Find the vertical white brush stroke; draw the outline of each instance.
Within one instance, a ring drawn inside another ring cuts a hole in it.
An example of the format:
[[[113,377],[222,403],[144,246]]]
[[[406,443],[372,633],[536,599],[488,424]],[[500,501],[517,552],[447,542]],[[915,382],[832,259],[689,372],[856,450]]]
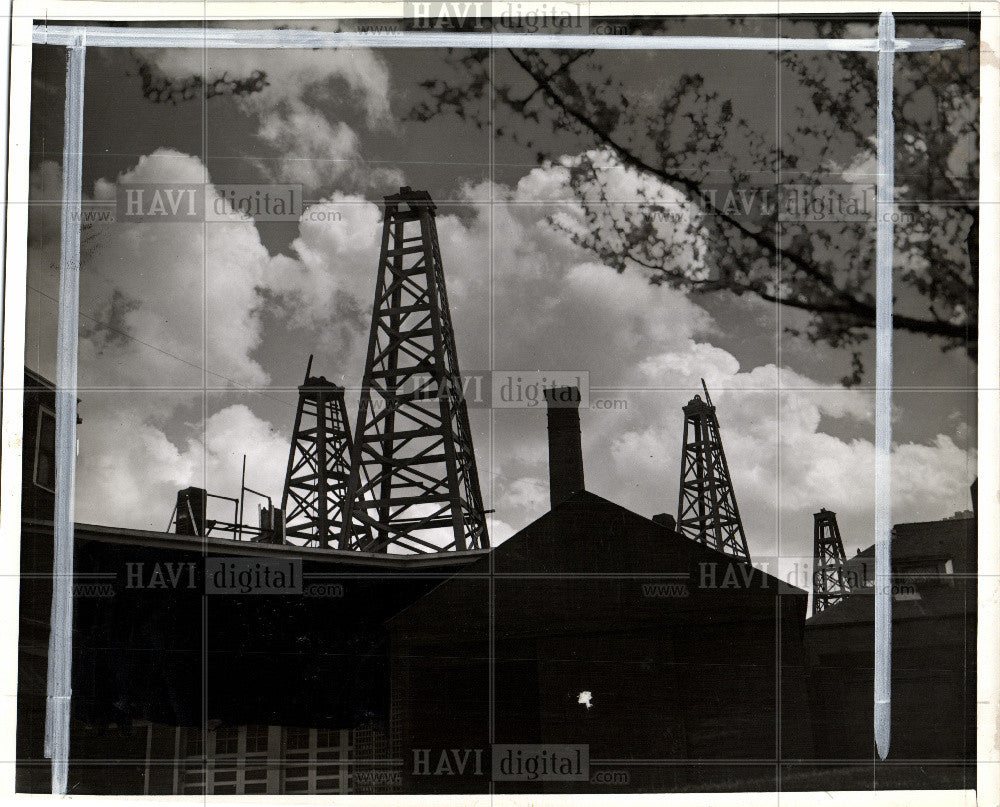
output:
[[[892,619],[891,536],[892,524],[891,489],[891,439],[893,263],[894,129],[893,113],[894,21],[891,12],[882,12],[879,22],[880,53],[878,57],[877,116],[877,159],[878,163],[876,245],[876,371],[875,394],[875,543],[876,565],[875,616],[874,727],[877,752],[883,761],[888,755],[891,733],[891,641]]]
[[[45,754],[52,759],[52,794],[66,794],[68,772],[72,645],[73,532],[76,449],[80,219],[82,193],[82,146],[84,78],[86,48],[83,35],[68,50],[66,82],[59,305],[57,347],[56,388],[55,485],[53,589],[48,659]]]

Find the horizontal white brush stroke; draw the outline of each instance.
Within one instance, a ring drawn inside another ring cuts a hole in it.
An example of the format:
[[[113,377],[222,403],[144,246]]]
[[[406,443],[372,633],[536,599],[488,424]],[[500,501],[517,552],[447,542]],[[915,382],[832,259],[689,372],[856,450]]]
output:
[[[57,26],[41,24],[33,26],[33,43],[71,46],[83,33],[89,47],[150,47],[247,49],[252,48],[327,48],[331,47],[412,48],[506,48],[628,50],[856,51],[879,52],[879,39],[825,39],[761,37],[661,36],[622,36],[610,35],[411,31],[389,32],[333,32],[294,29],[252,30],[197,27],[177,28],[113,28],[98,26]],[[965,41],[956,39],[913,38],[895,40],[895,52],[931,51],[965,47]]]

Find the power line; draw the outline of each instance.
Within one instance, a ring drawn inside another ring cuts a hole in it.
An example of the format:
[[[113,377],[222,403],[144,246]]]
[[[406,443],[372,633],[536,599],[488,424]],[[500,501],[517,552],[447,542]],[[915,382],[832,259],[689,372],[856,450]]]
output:
[[[273,400],[291,408],[295,408],[295,404],[262,391],[244,385],[220,373],[209,370],[169,351],[145,341],[81,311],[80,316],[111,332],[138,343],[184,364],[196,370],[202,370],[207,373],[228,382],[243,391],[259,395]],[[28,289],[53,302],[58,303],[57,299],[35,287],[28,285]]]

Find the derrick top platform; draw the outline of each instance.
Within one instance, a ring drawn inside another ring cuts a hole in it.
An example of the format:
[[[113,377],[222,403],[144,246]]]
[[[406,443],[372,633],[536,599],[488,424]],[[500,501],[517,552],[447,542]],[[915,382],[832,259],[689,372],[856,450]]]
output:
[[[391,194],[384,197],[387,207],[396,207],[401,203],[407,204],[411,211],[427,210],[434,213],[436,207],[431,198],[429,192],[420,190],[415,190],[408,186],[402,186],[397,194]]]

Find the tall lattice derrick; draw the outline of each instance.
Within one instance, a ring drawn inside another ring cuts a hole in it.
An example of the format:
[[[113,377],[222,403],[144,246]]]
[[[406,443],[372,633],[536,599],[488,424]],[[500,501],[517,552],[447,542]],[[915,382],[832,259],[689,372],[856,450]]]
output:
[[[716,411],[703,380],[705,400],[697,395],[684,407],[684,428],[677,523],[678,532],[729,555],[748,561],[750,556],[723,447]]]
[[[840,602],[850,594],[850,584],[844,572],[845,552],[835,513],[823,508],[819,512],[814,514],[814,564],[812,613],[814,614]]]
[[[307,545],[330,546],[339,545],[343,526],[344,506],[350,472],[349,467],[352,441],[343,388],[321,376],[311,376],[313,356],[310,356],[303,384],[299,386],[299,394],[281,506],[285,514],[286,538],[305,539]],[[352,532],[361,538],[364,534],[363,524]]]
[[[387,196],[370,336],[352,455],[348,502],[352,520],[371,529],[372,540],[362,539],[361,549],[379,552],[397,550],[419,553],[486,548],[489,542],[447,296],[435,220],[435,207],[428,193],[403,187],[398,194]],[[341,538],[345,546],[356,540],[348,534],[350,524]]]

